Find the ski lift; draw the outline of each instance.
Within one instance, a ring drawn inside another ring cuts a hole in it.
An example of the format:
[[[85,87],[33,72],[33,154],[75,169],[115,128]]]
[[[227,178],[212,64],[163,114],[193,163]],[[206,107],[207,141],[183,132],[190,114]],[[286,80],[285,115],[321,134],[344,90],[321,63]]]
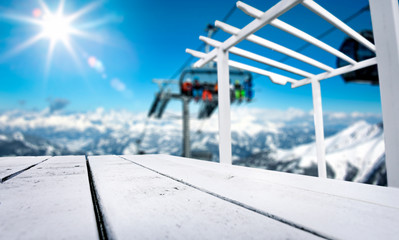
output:
[[[348,83],[354,82],[355,83],[369,83],[372,85],[379,85],[378,73],[377,69],[377,65],[373,65],[365,68],[344,74],[342,76],[345,82]],[[351,38],[347,38],[340,47],[340,51],[353,59],[358,62],[371,58],[375,57],[375,53],[370,50],[361,44],[360,44],[355,40]],[[371,42],[374,43],[373,33],[369,29],[364,31],[360,32],[361,35]],[[342,67],[348,64],[346,61],[339,58],[337,58],[337,67]]]
[[[161,91],[157,93],[155,98],[151,106],[147,116],[148,118],[152,116],[153,115],[155,115],[155,118],[160,119],[161,119],[166,108],[166,107],[171,99],[171,94],[168,92],[164,92],[163,90],[159,90]]]
[[[183,87],[184,83],[191,80],[198,81],[201,86],[203,91],[208,91],[212,96],[208,97],[202,92],[201,96],[187,96],[194,98],[194,100],[202,102],[199,110],[198,119],[202,119],[209,118],[218,106],[218,100],[217,77],[217,69],[212,66],[208,66],[201,68],[190,68],[183,70],[180,76],[179,83],[180,89],[182,94],[186,93]],[[251,83],[251,89],[252,87],[252,75],[250,72],[241,70],[236,68],[230,67],[230,77],[231,81],[239,81],[240,83],[249,82]],[[250,96],[246,99],[251,102],[253,95],[252,90]],[[235,99],[234,96],[234,92],[231,93],[233,103]],[[229,83],[233,85],[233,82]]]
[[[158,79],[154,79],[153,81],[158,84],[159,88],[160,88],[159,92],[156,93],[154,100],[151,105],[150,109],[147,115],[147,118],[149,118],[153,115],[155,115],[155,118],[160,119],[161,119],[166,108],[171,99],[172,99],[173,95],[170,91],[170,89],[165,89],[165,88],[167,84],[176,83],[176,81],[172,80]]]
[[[148,118],[150,117],[157,111],[159,103],[161,99],[162,93],[163,92],[161,89],[161,91],[157,93],[154,100],[151,105],[150,109],[147,116]]]

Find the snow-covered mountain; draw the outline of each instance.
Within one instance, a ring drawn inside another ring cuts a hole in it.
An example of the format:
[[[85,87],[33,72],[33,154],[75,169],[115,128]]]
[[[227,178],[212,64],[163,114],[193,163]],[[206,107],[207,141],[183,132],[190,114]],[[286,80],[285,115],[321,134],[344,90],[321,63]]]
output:
[[[140,151],[147,153],[163,153],[181,156],[182,142],[182,120],[173,113],[166,114],[162,120],[151,119],[147,120],[145,113],[134,113],[127,111],[107,111],[100,108],[95,111],[83,113],[60,113],[16,111],[4,112],[0,114],[0,155],[28,155],[91,154],[136,154]],[[314,175],[317,171],[315,165],[313,114],[296,109],[281,110],[259,109],[240,107],[232,110],[231,119],[233,159],[236,164]],[[355,113],[325,113],[324,117],[328,167],[330,176],[340,179],[364,181],[376,163],[384,158],[383,133],[381,126],[376,125],[382,121],[380,115]],[[218,157],[218,120],[216,113],[209,120],[198,120],[193,116],[190,122],[192,151],[197,152],[205,152],[216,162]]]
[[[53,144],[46,140],[36,136],[26,135],[18,131],[11,134],[0,134],[0,156],[16,156],[49,155],[60,155],[71,154],[72,152],[62,147]]]
[[[384,143],[383,130],[381,125],[373,125],[369,124],[364,121],[359,121],[333,136],[327,138],[325,142],[326,146],[326,161],[334,170],[335,178],[359,181],[366,177],[365,174],[371,170],[376,162],[376,160],[383,157],[385,153]],[[284,161],[295,159],[299,159],[299,166],[304,168],[313,164],[317,164],[315,156],[316,154],[315,144],[311,143],[302,145],[289,150],[285,150],[279,149],[275,154],[275,158]]]
[[[326,138],[325,142],[326,148],[326,157],[328,177],[342,180],[372,183],[386,185],[385,168],[385,152],[383,130],[382,124],[370,124],[364,121],[359,121],[331,136]],[[294,147],[290,149],[282,149],[280,148],[275,150],[263,152],[235,162],[239,165],[254,166],[269,169],[316,176],[317,172],[316,147],[314,142],[312,142]]]

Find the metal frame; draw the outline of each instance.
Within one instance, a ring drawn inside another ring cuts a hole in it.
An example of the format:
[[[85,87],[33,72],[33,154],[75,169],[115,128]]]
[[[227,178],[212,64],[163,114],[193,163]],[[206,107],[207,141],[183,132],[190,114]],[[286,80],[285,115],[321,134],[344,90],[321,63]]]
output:
[[[229,75],[227,70],[229,65],[269,77],[272,82],[283,85],[289,82],[293,89],[311,83],[313,100],[317,158],[318,162],[318,173],[319,177],[327,178],[326,168],[323,119],[320,82],[322,80],[377,64],[377,57],[358,62],[350,58],[343,53],[312,36],[282,21],[277,18],[297,5],[301,4],[352,38],[372,51],[376,53],[376,46],[325,9],[312,0],[282,0],[268,10],[263,12],[242,2],[237,1],[237,7],[247,14],[255,19],[243,28],[239,29],[219,21],[215,21],[215,26],[233,35],[222,43],[206,37],[199,37],[202,41],[215,47],[211,52],[203,53],[189,49],[185,51],[200,59],[193,66],[199,68],[212,61],[217,61],[218,65],[219,90],[224,96],[219,98],[219,107],[220,157],[221,162],[231,164],[230,108],[228,94]],[[398,46],[399,34],[397,0],[384,0],[384,5],[378,0],[370,0],[373,23],[374,29],[379,28],[381,32],[375,31],[375,37],[379,47],[377,52],[380,76],[380,82],[387,81],[394,82],[393,78],[399,75],[399,50]],[[335,69],[302,54],[253,34],[268,24],[282,30],[348,62],[349,65]],[[395,90],[399,89],[399,82],[387,84],[381,83],[381,94],[389,96],[382,99],[384,122],[384,128],[393,132],[386,137],[387,155],[387,161],[392,161],[395,167],[388,165],[388,180],[390,185],[399,187],[399,175],[389,174],[392,168],[397,173],[399,169],[398,161],[399,151],[397,147],[390,150],[388,146],[392,146],[399,141],[399,131],[395,124],[399,119],[399,104],[397,104],[392,115],[392,104],[399,101]],[[264,47],[269,48],[316,67],[324,71],[316,75],[244,50],[234,47],[243,40],[248,40]],[[235,61],[229,60],[229,53],[257,61],[304,77],[303,79],[298,80]],[[384,39],[387,26],[393,34],[389,34],[390,39]],[[390,48],[395,50],[394,56],[383,56],[390,53]],[[386,80],[382,72],[386,72],[391,80]],[[380,65],[389,65],[388,70]],[[384,19],[385,11],[390,13]],[[388,47],[386,41],[393,43]],[[394,84],[394,88],[389,87]],[[391,64],[390,61],[397,65]]]

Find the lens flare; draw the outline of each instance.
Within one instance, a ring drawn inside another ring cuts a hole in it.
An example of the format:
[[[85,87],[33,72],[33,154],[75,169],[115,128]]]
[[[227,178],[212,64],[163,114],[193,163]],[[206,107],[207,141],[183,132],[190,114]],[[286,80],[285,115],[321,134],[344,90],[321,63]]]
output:
[[[94,68],[96,64],[96,60],[97,61],[95,57],[89,57],[88,59],[88,63],[90,67]]]
[[[92,56],[87,59],[89,60],[87,60],[90,67],[94,68],[97,72],[101,73],[105,72],[103,71],[105,70],[103,65],[102,62],[93,56]]]
[[[36,18],[40,18],[42,15],[42,10],[38,8],[35,8],[32,12],[33,17]]]

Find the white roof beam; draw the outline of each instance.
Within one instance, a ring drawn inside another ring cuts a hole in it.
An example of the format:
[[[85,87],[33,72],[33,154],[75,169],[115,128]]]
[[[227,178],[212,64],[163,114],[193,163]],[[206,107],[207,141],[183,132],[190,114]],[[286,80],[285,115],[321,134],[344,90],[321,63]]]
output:
[[[253,34],[251,34],[246,38],[247,40],[259,45],[281,53],[293,58],[311,65],[324,70],[327,71],[331,71],[334,69],[322,63],[304,55],[290,49],[268,40],[260,37]],[[227,33],[234,35],[236,35],[240,30],[240,29],[222,22],[220,21],[215,21],[215,26],[219,28]]]
[[[231,60],[228,61],[229,66],[230,66],[247,71],[248,71],[261,75],[269,77],[272,82],[277,84],[284,85],[288,82],[294,84],[298,82],[299,81],[282,75],[278,74],[265,70],[248,65],[238,62]],[[194,57],[201,58],[201,59],[205,58],[207,54],[202,52],[197,51],[190,49],[186,49],[186,52],[194,56]]]
[[[328,52],[352,64],[356,64],[356,61],[334,48],[327,44],[308,34],[278,19],[275,19],[269,23],[271,25],[299,38]],[[237,2],[237,7],[247,14],[257,19],[261,16],[263,12],[249,5],[242,2]]]
[[[292,8],[304,0],[281,0],[281,1],[265,12],[261,12],[260,16],[247,25],[236,35],[234,35],[227,39],[220,47],[222,50],[226,51],[233,46],[237,44],[243,40],[248,36],[259,30],[259,29],[268,24],[272,21]],[[215,49],[209,52],[205,58],[201,59],[194,64],[194,67],[202,67],[209,62],[215,58],[218,52]],[[237,8],[238,6],[240,2],[237,2]]]
[[[312,74],[308,72],[302,70],[288,65],[259,55],[242,49],[235,47],[229,48],[229,52],[258,62],[271,66],[290,72],[295,74],[309,78],[314,77],[314,74]],[[210,45],[214,47],[219,47],[222,43],[216,40],[207,37],[201,36],[200,35],[200,39],[209,45]]]
[[[331,24],[345,33],[363,45],[369,49],[374,52],[376,52],[376,48],[374,44],[373,44],[354,30],[339,19],[322,7],[312,0],[304,0],[302,3],[304,6],[327,21]]]
[[[335,70],[331,72],[327,72],[316,75],[312,78],[308,78],[301,80],[291,86],[294,88],[302,86],[308,84],[312,82],[312,80],[316,80],[318,81],[333,77],[350,72],[363,68],[377,64],[377,60],[375,56],[374,58],[368,59],[357,63],[357,64],[353,65],[349,65],[336,69]]]

